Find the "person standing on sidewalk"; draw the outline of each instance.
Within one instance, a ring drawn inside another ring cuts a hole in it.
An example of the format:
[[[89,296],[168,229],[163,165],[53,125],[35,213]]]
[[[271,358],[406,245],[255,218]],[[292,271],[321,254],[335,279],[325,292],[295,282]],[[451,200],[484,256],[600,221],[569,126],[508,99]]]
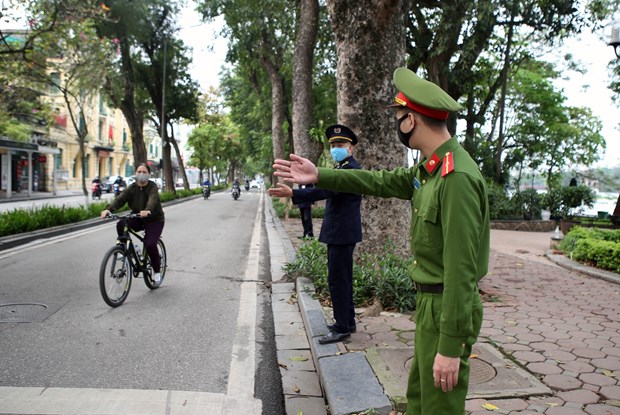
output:
[[[314,201],[307,201],[296,204],[300,211],[300,215],[303,229],[303,236],[299,237],[302,239],[310,238],[314,238],[313,230],[312,215],[312,205],[314,205]],[[311,184],[306,185],[300,185],[299,189],[311,188],[315,187]]]
[[[463,415],[468,387],[471,349],[480,331],[483,313],[477,283],[488,271],[490,243],[489,208],[486,183],[475,162],[448,131],[447,122],[450,112],[460,110],[459,104],[437,85],[421,78],[407,68],[398,68],[394,73],[394,80],[398,93],[391,107],[396,110],[397,131],[400,142],[408,148],[420,150],[423,159],[413,167],[378,171],[334,171],[314,166],[309,160],[291,154],[291,160],[275,160],[275,175],[297,183],[314,183],[321,188],[365,194],[388,198],[393,197],[412,201],[412,219],[410,230],[411,249],[415,259],[409,273],[417,290],[416,305],[416,331],[413,360],[408,382],[407,397],[407,415]]]
[[[331,331],[326,335],[319,338],[319,343],[324,344],[338,342],[350,337],[351,332],[355,332],[356,328],[353,298],[353,254],[356,244],[362,240],[360,207],[362,197],[358,194],[337,192],[309,187],[294,190],[282,183],[278,183],[276,188],[268,189],[269,196],[286,197],[292,197],[294,204],[326,200],[325,212],[320,234],[319,241],[327,244],[328,260],[328,282],[335,323],[327,327]],[[325,133],[331,148],[330,152],[336,164],[334,170],[357,170],[362,168],[352,155],[354,147],[358,142],[357,136],[348,127],[341,125],[332,125],[327,128]]]

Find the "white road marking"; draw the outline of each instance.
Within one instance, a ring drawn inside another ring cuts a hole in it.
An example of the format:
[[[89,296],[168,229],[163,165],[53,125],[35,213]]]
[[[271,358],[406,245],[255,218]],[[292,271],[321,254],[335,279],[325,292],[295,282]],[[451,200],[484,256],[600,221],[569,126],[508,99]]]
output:
[[[247,281],[241,284],[240,305],[230,367],[227,394],[232,396],[253,397],[254,393],[255,356],[256,350],[255,342],[256,336],[255,330],[256,322],[257,292],[257,282],[259,267],[259,247],[261,232],[261,223],[263,199],[263,194],[261,193],[250,246],[244,279]]]

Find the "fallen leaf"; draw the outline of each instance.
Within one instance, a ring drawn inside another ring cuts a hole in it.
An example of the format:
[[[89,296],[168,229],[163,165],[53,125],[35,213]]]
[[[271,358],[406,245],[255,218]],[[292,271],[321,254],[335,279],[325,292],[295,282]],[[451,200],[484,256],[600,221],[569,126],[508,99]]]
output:
[[[472,359],[478,358],[479,355],[477,354],[471,354],[469,358]]]
[[[289,360],[302,362],[303,361],[307,361],[308,359],[307,357],[299,356],[292,356],[294,357],[290,357]]]
[[[517,325],[517,322],[510,320],[506,320],[506,324],[507,323],[511,325]]]
[[[300,388],[296,385],[293,387],[293,391],[296,393],[299,393],[300,392]]]
[[[286,369],[288,369],[287,365],[280,362],[278,362],[278,365],[283,368]]]
[[[303,413],[301,410],[299,411],[298,412],[296,415],[303,415]]]
[[[605,401],[606,404],[617,407],[620,407],[620,400],[609,400]]]
[[[550,407],[555,407],[559,406],[559,403],[552,402],[548,402],[544,404]]]
[[[564,364],[564,362],[560,360],[555,359],[557,360],[555,361],[559,364]]]
[[[604,369],[603,371],[602,369],[603,374],[609,377],[614,377],[616,376],[614,372]]]
[[[483,409],[494,411],[499,409],[498,407],[494,405],[489,403],[486,403],[481,405]]]

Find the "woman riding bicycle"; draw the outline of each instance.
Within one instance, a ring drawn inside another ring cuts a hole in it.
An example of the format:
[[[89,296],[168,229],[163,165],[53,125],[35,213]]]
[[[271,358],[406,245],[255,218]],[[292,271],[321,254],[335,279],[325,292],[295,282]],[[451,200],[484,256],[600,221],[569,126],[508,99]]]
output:
[[[145,230],[145,236],[144,241],[151,263],[154,272],[153,277],[154,282],[158,284],[161,282],[161,265],[160,258],[157,247],[157,242],[163,230],[165,221],[163,209],[160,202],[158,188],[157,184],[149,180],[150,176],[150,167],[145,163],[141,163],[136,170],[136,182],[128,187],[101,212],[101,218],[104,218],[127,203],[132,212],[140,215],[140,218],[133,218],[129,219],[128,224],[130,228],[137,231]],[[117,224],[117,232],[120,237],[123,233],[123,225],[120,220]]]

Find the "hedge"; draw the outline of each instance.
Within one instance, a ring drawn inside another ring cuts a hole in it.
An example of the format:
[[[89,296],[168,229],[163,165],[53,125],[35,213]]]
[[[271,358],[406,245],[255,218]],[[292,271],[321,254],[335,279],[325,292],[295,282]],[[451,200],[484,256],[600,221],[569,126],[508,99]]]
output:
[[[620,230],[612,230],[596,228],[586,228],[574,226],[563,239],[560,244],[560,248],[564,253],[564,255],[572,259],[598,268],[615,272],[620,272]]]

